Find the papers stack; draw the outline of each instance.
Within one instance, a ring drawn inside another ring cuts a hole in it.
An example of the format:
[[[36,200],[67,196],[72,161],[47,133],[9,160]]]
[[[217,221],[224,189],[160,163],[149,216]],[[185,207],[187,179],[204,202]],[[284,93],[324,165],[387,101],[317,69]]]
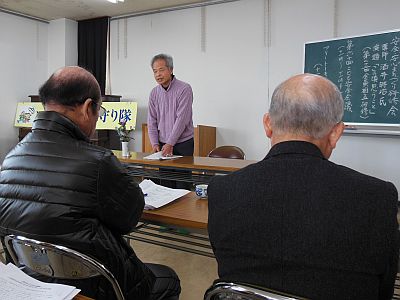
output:
[[[145,209],[153,209],[158,208],[171,202],[185,195],[191,191],[183,189],[175,189],[169,188],[156,184],[150,180],[145,179],[139,185],[145,195]]]
[[[167,156],[163,156],[161,151],[154,153],[150,155],[143,157],[143,159],[152,160],[169,160],[183,157],[184,156],[177,155]]]
[[[44,283],[33,278],[26,274],[17,267],[10,263],[6,265],[0,262],[0,299],[5,300],[17,300],[24,299],[35,300],[52,299],[56,300],[71,299],[81,291],[75,287],[61,284],[49,283]]]

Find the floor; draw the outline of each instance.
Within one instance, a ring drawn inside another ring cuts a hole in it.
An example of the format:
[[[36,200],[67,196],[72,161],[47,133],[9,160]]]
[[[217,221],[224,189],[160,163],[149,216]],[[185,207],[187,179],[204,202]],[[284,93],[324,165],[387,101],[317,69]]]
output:
[[[199,300],[203,299],[204,293],[207,289],[217,277],[217,265],[215,259],[207,257],[180,251],[137,241],[131,241],[131,244],[137,255],[143,262],[157,263],[167,265],[175,270],[181,281],[182,292],[180,298],[182,300]]]

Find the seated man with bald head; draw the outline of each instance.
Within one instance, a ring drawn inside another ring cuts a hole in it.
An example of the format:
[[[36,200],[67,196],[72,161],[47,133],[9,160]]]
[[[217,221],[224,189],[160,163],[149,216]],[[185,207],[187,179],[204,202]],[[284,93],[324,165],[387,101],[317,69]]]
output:
[[[94,76],[80,67],[66,67],[55,72],[40,88],[39,95],[46,111],[38,113],[31,132],[7,155],[3,162],[0,175],[0,237],[3,243],[5,235],[14,234],[66,246],[95,258],[105,265],[117,279],[126,299],[178,299],[180,291],[179,279],[173,270],[165,266],[142,263],[122,236],[133,230],[142,214],[144,203],[144,196],[139,186],[135,183],[110,150],[89,143],[89,137],[94,133],[97,121],[104,110],[101,106],[100,88]],[[96,299],[114,299],[114,293],[110,284],[103,277],[88,280],[66,281],[82,289],[83,294]],[[46,279],[31,271],[27,270],[31,275],[42,280]]]
[[[280,84],[273,93],[269,112],[264,115],[263,123],[267,137],[271,139],[272,148],[263,160],[229,175],[214,177],[208,188],[209,210],[209,231],[210,239],[218,264],[218,272],[221,280],[249,283],[312,299],[392,299],[399,249],[397,214],[398,193],[393,184],[361,173],[328,160],[343,131],[343,100],[337,87],[327,79],[317,75],[303,74],[295,76]]]

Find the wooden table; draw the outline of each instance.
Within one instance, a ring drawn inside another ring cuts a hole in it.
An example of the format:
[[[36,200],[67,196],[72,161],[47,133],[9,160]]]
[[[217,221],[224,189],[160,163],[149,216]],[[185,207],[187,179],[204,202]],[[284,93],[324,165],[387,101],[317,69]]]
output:
[[[143,223],[138,226],[135,231],[130,234],[125,236],[128,239],[132,239],[193,253],[213,257],[208,238],[207,226],[208,222],[208,200],[197,197],[194,192],[190,193],[158,209],[144,211],[141,220]],[[142,176],[146,178],[157,179],[165,179],[181,181],[188,181],[194,183],[207,183],[212,177],[227,174],[233,172],[256,162],[252,160],[245,160],[186,156],[181,158],[170,160],[147,160],[143,158],[151,153],[131,152],[131,157],[121,157],[121,151],[113,151],[119,160],[127,165],[129,173],[133,176]],[[167,169],[180,170],[184,171],[181,176],[174,172],[169,173],[164,171]],[[167,230],[171,228],[178,229],[175,231]]]
[[[150,155],[150,153],[132,152],[130,157],[122,157],[121,151],[114,150],[113,152],[121,162],[136,165],[169,168],[189,170],[204,171],[211,171],[221,173],[229,173],[240,169],[249,165],[258,162],[254,160],[227,159],[225,158],[196,157],[190,156],[185,156],[181,158],[169,160],[148,160],[144,159],[145,156]]]
[[[132,152],[130,157],[121,157],[121,151],[114,151],[118,159],[127,166],[129,174],[135,177],[141,177],[158,180],[168,180],[185,182],[195,184],[207,184],[213,176],[228,174],[247,166],[256,162],[253,160],[246,160],[219,158],[185,156],[181,158],[169,160],[147,160],[143,158],[151,153]]]
[[[121,151],[114,150],[113,152],[120,161],[129,165],[133,165],[143,167],[149,167],[153,169],[164,168],[170,168],[182,170],[187,170],[207,172],[212,172],[213,176],[217,173],[227,174],[257,162],[253,160],[227,159],[223,158],[198,157],[186,156],[177,159],[167,160],[147,160],[143,158],[151,153],[131,152],[131,157],[122,157]],[[207,229],[208,209],[208,202],[204,199],[200,199],[192,192],[159,209],[143,211],[142,220],[159,224],[176,226],[180,226],[186,228],[203,229]]]
[[[143,221],[160,225],[164,225],[180,227],[191,229],[207,230],[208,218],[208,200],[199,198],[194,192],[191,192],[186,195],[164,206],[157,209],[143,211],[142,218]]]
[[[157,209],[143,211],[141,221],[134,231],[124,237],[126,238],[174,249],[210,257],[214,257],[209,241],[207,229],[208,221],[208,200],[199,198],[194,192],[191,192],[164,206]]]
[[[90,298],[86,296],[79,294],[77,295],[72,299],[75,300],[93,300],[93,298]]]

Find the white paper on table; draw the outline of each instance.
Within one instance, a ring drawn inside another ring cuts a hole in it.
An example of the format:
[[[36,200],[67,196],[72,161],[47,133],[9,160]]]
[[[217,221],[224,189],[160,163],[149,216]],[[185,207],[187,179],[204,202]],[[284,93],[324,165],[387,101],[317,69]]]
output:
[[[75,287],[62,284],[48,283],[42,282],[31,277],[14,265],[10,263],[6,265],[0,262],[0,299],[5,300],[31,300],[54,299],[67,300],[71,299],[81,291]]]
[[[155,183],[150,180],[144,179],[139,185],[145,195],[145,209],[153,209],[158,208],[171,202],[185,195],[191,191],[183,189],[174,189],[155,184]]]
[[[177,155],[167,156],[163,156],[161,151],[154,153],[150,155],[143,157],[143,159],[152,160],[169,160],[183,157],[184,156]]]

